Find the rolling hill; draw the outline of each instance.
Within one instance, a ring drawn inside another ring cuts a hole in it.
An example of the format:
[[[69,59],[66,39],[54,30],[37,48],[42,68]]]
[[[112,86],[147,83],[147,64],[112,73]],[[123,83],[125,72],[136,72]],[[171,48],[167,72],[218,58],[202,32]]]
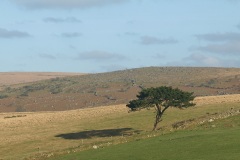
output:
[[[81,73],[67,73],[59,72],[61,73],[53,72],[0,72],[0,88],[4,88],[4,86],[9,85],[14,85],[27,83],[32,82],[49,79],[59,77],[64,77],[68,76],[81,75]]]
[[[53,78],[45,80],[41,80],[36,82],[29,82],[25,83],[4,85],[0,93],[0,112],[21,112],[26,111],[30,112],[41,111],[59,111],[110,105],[125,104],[130,100],[135,98],[137,93],[143,88],[149,87],[164,86],[162,85],[177,87],[183,90],[193,92],[197,96],[217,95],[234,94],[240,93],[240,68],[214,68],[180,67],[148,67],[146,68],[140,68],[104,73],[80,75],[68,76]]]

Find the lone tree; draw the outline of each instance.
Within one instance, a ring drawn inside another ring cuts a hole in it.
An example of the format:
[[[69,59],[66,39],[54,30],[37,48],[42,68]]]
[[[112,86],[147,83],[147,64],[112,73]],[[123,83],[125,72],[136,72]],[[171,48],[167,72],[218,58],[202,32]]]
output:
[[[156,128],[158,124],[161,120],[161,118],[164,113],[169,107],[185,108],[196,105],[192,102],[194,100],[195,96],[193,96],[193,92],[185,92],[177,88],[175,89],[171,88],[173,87],[162,86],[161,87],[153,88],[142,89],[142,90],[137,97],[139,99],[130,101],[126,106],[132,110],[130,111],[137,111],[142,109],[145,108],[155,107],[156,111],[156,116],[154,125],[153,130],[156,130]]]

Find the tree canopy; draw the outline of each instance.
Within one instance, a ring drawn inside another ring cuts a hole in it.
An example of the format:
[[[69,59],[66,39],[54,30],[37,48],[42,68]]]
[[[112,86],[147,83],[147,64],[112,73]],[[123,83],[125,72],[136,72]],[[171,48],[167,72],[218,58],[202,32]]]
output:
[[[137,96],[137,99],[135,100],[130,101],[126,106],[132,110],[130,111],[136,111],[145,108],[155,107],[156,111],[156,117],[153,130],[156,130],[156,128],[158,124],[161,120],[161,118],[164,112],[170,107],[185,108],[190,107],[195,105],[193,102],[195,96],[193,96],[193,92],[185,92],[177,88],[173,89],[175,88],[165,86],[161,86],[161,87],[154,88],[150,88],[142,89]]]

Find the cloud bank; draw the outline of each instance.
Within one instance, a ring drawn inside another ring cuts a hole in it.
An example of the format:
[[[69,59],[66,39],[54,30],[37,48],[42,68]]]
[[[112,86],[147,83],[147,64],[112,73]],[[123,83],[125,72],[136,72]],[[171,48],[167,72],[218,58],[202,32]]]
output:
[[[215,67],[240,67],[239,60],[236,59],[226,58],[217,57],[209,55],[205,55],[200,53],[194,53],[187,57],[182,60],[182,61],[186,62],[190,66],[198,66]]]
[[[83,35],[81,33],[77,32],[65,32],[67,33],[62,33],[61,36],[65,38],[75,38],[80,37]]]
[[[210,44],[206,46],[200,47],[198,47],[198,50],[203,51],[219,54],[230,55],[240,55],[240,40],[239,42],[235,42],[231,43],[230,42],[221,44]]]
[[[199,40],[203,40],[215,42],[226,41],[240,41],[240,33],[229,32],[227,33],[218,33],[210,34],[196,35],[196,36]]]
[[[16,30],[9,30],[2,28],[0,28],[0,38],[5,38],[9,39],[14,38],[24,38],[31,37],[31,35],[29,33]]]
[[[141,39],[140,44],[144,45],[148,45],[161,44],[173,44],[178,43],[178,41],[172,38],[165,39],[161,39],[156,37],[150,36],[142,36]]]
[[[88,8],[106,6],[106,5],[122,3],[130,1],[131,0],[10,0],[13,2],[17,4],[18,5],[23,6],[29,9],[50,9],[54,8],[59,9],[84,9]]]
[[[194,67],[192,66],[199,67],[240,67],[239,61],[238,59],[224,58],[211,55],[202,53],[200,52],[197,52],[193,53],[188,56],[183,58],[178,61],[174,61],[170,62],[167,63],[167,66],[189,66]]]
[[[125,56],[118,54],[111,53],[103,51],[88,51],[90,52],[85,52],[79,53],[78,57],[76,58],[79,60],[88,60],[99,61],[97,62],[101,61],[116,60],[122,60],[126,58]]]
[[[48,17],[42,20],[47,23],[81,23],[81,20],[78,19],[74,17],[60,18]]]
[[[221,66],[221,62],[220,62],[219,58],[213,57],[214,56],[209,56],[197,53],[194,53],[192,54],[188,57],[184,59],[186,61],[190,63],[192,62],[194,64],[198,66],[204,66],[215,67],[219,66],[217,67]]]
[[[212,42],[204,46],[197,47],[196,50],[201,51],[207,52],[224,55],[240,55],[240,33],[229,32],[227,33],[218,33],[210,34],[196,35],[196,38],[202,40],[210,42]]]

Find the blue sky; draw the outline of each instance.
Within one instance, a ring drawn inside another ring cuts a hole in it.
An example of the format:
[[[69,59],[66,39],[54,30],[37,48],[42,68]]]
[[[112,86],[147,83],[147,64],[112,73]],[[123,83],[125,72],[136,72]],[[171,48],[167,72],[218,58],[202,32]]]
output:
[[[93,73],[151,66],[192,66],[225,67],[240,67],[240,0],[147,0],[0,0],[0,51],[1,55],[0,72],[18,71],[57,72],[78,72]]]

